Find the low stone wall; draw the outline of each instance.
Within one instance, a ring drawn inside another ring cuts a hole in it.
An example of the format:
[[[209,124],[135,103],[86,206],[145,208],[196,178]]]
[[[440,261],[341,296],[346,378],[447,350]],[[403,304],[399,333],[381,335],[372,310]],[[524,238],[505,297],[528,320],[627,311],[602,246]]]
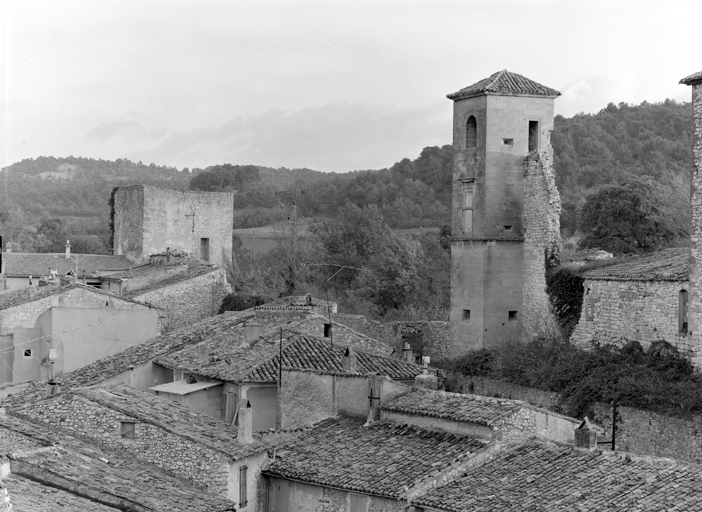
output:
[[[13,411],[14,415],[33,421],[44,423],[47,427],[62,430],[82,438],[86,438],[108,447],[129,452],[139,459],[158,466],[178,476],[191,480],[217,494],[226,496],[228,492],[229,457],[221,453],[148,423],[140,422],[139,420],[76,395],[64,394],[36,402]],[[122,421],[135,421],[135,432],[134,439],[122,439],[120,433],[120,425]]]
[[[218,269],[212,272],[148,291],[142,294],[136,292],[130,296],[135,300],[153,305],[163,309],[165,315],[163,332],[167,332],[183,327],[191,325],[205,318],[216,315],[224,297],[230,290],[226,280],[226,273],[224,269]]]
[[[434,359],[450,357],[450,323],[442,321],[396,321],[385,323],[367,320],[364,316],[344,314],[333,315],[333,321],[346,326],[367,336],[378,340],[392,347],[396,355],[400,355],[404,341],[409,341],[416,356],[427,355]]]
[[[649,281],[585,280],[582,310],[580,319],[571,337],[571,343],[586,348],[594,341],[637,340],[646,349],[653,341],[664,340],[684,351],[691,349],[690,336],[679,332],[679,294],[681,290],[689,290],[688,282]]]
[[[702,417],[693,417],[686,419],[668,416],[654,412],[641,410],[629,407],[619,406],[617,415],[616,450],[627,451],[635,454],[665,457],[702,464]],[[483,377],[465,376],[453,376],[458,388],[454,391],[494,397],[522,400],[533,405],[555,411],[560,411],[559,401],[560,397],[557,393],[519,386],[504,382]],[[612,428],[612,404],[595,404],[593,421],[604,429],[604,433],[597,437],[600,442],[610,441]],[[603,449],[609,445],[601,445]]]

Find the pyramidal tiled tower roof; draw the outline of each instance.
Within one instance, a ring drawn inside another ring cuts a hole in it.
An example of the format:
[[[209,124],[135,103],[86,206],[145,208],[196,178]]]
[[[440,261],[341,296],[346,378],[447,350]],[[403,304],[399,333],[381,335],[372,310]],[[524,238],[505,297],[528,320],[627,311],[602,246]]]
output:
[[[697,83],[702,82],[702,71],[700,71],[684,78],[680,80],[679,84],[692,85],[693,85]]]
[[[556,97],[562,95],[559,91],[542,85],[518,74],[509,71],[505,69],[494,74],[487,78],[482,80],[455,93],[449,94],[446,97],[452,100],[456,100],[478,95],[486,94],[505,95],[522,95],[552,97]]]

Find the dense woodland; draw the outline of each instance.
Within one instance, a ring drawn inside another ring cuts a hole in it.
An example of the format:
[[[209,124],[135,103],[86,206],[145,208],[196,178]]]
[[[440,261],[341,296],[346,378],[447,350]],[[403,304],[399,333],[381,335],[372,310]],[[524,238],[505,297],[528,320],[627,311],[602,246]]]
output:
[[[141,183],[171,188],[234,192],[236,228],[263,226],[289,218],[293,203],[307,229],[293,240],[287,222],[280,224],[277,248],[267,257],[254,259],[242,247],[236,247],[237,260],[232,263],[231,278],[236,290],[271,296],[313,289],[318,293],[330,293],[354,310],[380,317],[411,316],[420,312],[430,318],[445,318],[448,298],[448,231],[451,192],[452,146],[425,147],[415,159],[404,158],[389,168],[337,174],[304,169],[273,168],[225,163],[205,169],[177,169],[121,159],[111,161],[74,157],[25,159],[0,171],[0,232],[20,251],[58,251],[69,237],[76,252],[108,252],[109,243],[108,201],[113,187]],[[691,169],[691,103],[666,102],[640,105],[610,104],[596,115],[556,116],[553,138],[554,160],[563,206],[561,226],[566,236],[578,240],[581,247],[600,247],[618,254],[635,253],[685,243],[689,228],[689,173]],[[400,236],[390,228],[421,227],[444,227],[440,235]],[[340,266],[350,266],[328,281]]]

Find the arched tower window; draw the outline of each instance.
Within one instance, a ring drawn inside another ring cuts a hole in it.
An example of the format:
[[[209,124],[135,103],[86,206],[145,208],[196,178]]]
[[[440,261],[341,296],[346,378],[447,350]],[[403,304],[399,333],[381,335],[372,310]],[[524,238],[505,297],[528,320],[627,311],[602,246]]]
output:
[[[467,119],[466,132],[466,149],[470,150],[476,148],[477,140],[477,125],[476,118],[472,115]]]
[[[688,291],[683,289],[679,293],[679,303],[678,307],[679,325],[679,334],[688,334],[688,316],[687,312],[688,306]]]

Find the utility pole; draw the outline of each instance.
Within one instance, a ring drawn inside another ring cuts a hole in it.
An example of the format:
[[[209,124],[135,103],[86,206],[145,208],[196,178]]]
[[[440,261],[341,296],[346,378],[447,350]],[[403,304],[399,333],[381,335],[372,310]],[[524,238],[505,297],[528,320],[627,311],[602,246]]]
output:
[[[295,284],[297,277],[296,238],[297,210],[296,201],[293,201],[293,207],[292,216],[288,218],[288,222],[292,227],[292,244],[291,267],[290,272],[291,270],[290,281],[291,291],[294,290]]]

